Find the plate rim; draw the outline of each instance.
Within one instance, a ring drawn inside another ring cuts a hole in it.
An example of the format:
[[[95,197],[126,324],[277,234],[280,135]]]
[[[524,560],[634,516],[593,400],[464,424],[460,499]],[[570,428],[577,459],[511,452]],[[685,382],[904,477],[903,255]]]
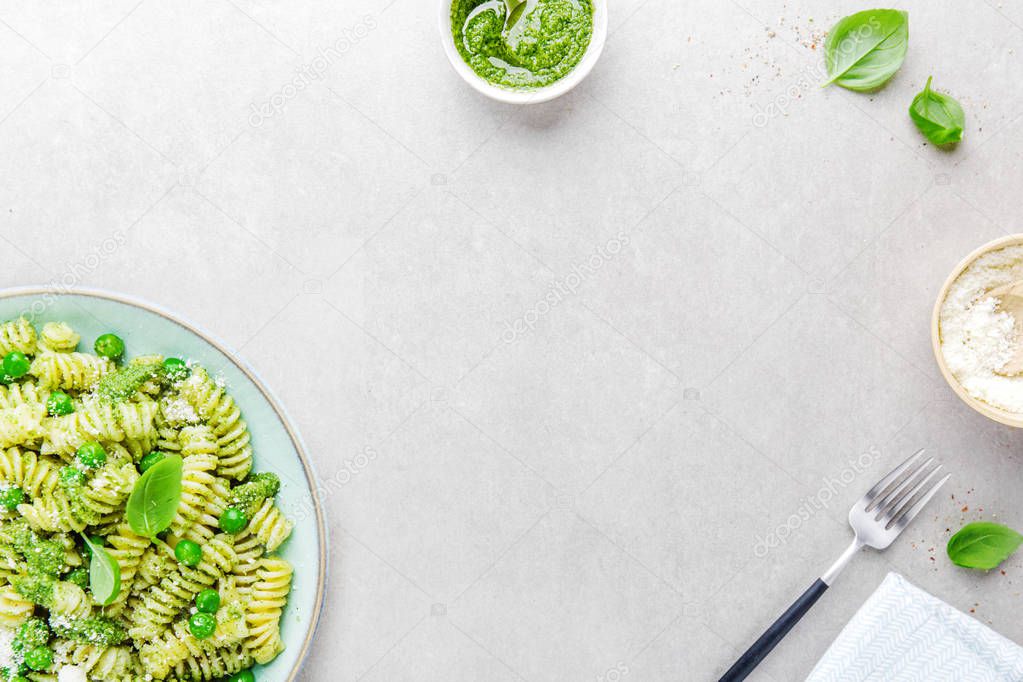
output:
[[[146,299],[106,289],[85,287],[21,286],[0,288],[0,300],[22,296],[76,296],[92,297],[131,306],[156,314],[194,334],[211,345],[226,357],[252,382],[267,401],[283,425],[299,457],[312,499],[316,518],[319,547],[317,588],[311,621],[294,666],[285,682],[294,682],[308,657],[325,605],[329,539],[313,466],[307,455],[303,440],[280,401],[251,365],[219,337],[190,320]]]

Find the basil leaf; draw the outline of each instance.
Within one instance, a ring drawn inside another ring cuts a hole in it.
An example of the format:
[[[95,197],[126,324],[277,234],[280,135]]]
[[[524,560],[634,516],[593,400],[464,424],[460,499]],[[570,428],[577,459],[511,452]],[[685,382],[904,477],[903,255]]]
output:
[[[508,12],[508,17],[505,26],[505,30],[510,30],[516,25],[523,15],[528,3],[524,0],[506,0],[509,11]]]
[[[935,145],[944,145],[962,141],[965,123],[965,114],[959,102],[950,96],[931,90],[932,77],[929,78],[925,87],[914,99],[909,110],[910,115],[919,130]]]
[[[825,58],[829,78],[825,85],[834,84],[854,91],[869,91],[882,87],[898,70],[904,61],[908,47],[908,12],[883,8],[856,13],[841,20],[832,28],[824,44]]]
[[[1005,526],[988,522],[977,522],[968,524],[950,538],[947,547],[948,556],[954,564],[968,568],[989,570],[997,567],[1017,549],[1023,541],[1023,535]]]
[[[111,604],[118,595],[121,588],[121,574],[119,564],[107,552],[101,544],[92,542],[88,536],[80,534],[84,541],[91,551],[91,557],[89,573],[90,577],[90,590],[95,601],[104,606]]]
[[[183,462],[181,456],[169,456],[150,467],[137,481],[127,503],[125,516],[134,533],[151,538],[169,527],[176,514],[182,491],[182,472]]]

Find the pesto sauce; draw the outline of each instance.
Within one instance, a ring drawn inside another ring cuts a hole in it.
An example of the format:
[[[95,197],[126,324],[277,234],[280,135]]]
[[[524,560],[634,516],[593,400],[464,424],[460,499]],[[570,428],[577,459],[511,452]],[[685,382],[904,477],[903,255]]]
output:
[[[455,45],[464,60],[483,79],[495,85],[511,89],[535,89],[549,85],[561,79],[579,64],[591,41],[593,30],[593,0],[526,0],[525,7],[518,10],[519,17],[506,33],[505,26],[507,7],[505,0],[453,0],[451,18]]]
[[[66,550],[58,541],[45,539],[32,530],[24,519],[18,519],[9,523],[0,536],[0,543],[6,552],[12,549],[23,557],[31,574],[55,578],[66,569]]]
[[[119,645],[128,637],[122,626],[112,619],[101,616],[78,618],[67,618],[62,616],[56,619],[51,616],[51,623],[54,633],[58,638],[69,639],[80,643],[108,647]]]
[[[230,502],[231,506],[239,508],[250,518],[255,514],[266,499],[275,497],[280,489],[280,479],[276,474],[269,472],[264,472],[252,475],[246,483],[240,485],[233,489]]]
[[[153,363],[134,363],[126,366],[104,376],[100,381],[97,387],[97,394],[116,402],[124,402],[130,398],[146,383],[159,374],[160,365]]]

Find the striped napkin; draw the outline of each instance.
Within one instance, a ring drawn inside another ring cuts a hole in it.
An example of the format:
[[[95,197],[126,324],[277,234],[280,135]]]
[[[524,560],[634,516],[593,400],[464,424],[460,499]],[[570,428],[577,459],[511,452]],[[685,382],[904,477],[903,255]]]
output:
[[[909,583],[900,575],[891,572],[845,627],[807,678],[807,682],[1023,682],[1023,649],[977,621]]]

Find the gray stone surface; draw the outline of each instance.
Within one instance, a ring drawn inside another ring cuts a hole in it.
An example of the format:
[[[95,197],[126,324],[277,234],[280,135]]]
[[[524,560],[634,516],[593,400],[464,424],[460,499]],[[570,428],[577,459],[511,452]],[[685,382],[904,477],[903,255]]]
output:
[[[823,31],[857,3],[801,0],[613,0],[607,53],[588,81],[562,100],[528,110],[502,107],[477,96],[448,68],[437,37],[434,0],[262,0],[0,2],[0,284],[59,283],[112,289],[148,298],[195,320],[228,341],[269,380],[293,415],[330,490],[325,502],[332,532],[330,602],[303,680],[575,681],[712,679],[845,546],[845,509],[875,478],[916,448],[927,447],[954,472],[946,494],[884,555],[865,552],[756,674],[759,680],[800,680],[887,571],[894,570],[1017,641],[1023,641],[1022,555],[989,576],[955,569],[942,553],[946,537],[967,519],[996,518],[1023,528],[1023,434],[982,419],[956,400],[933,366],[927,327],[933,297],[950,268],[980,242],[1021,229],[1023,10],[997,0],[905,0],[912,22],[910,56],[892,84],[873,96],[819,88]],[[905,113],[908,103],[930,74],[962,101],[970,118],[966,142],[950,153],[925,146]],[[368,464],[345,473],[360,453]],[[288,85],[312,72],[307,88]]]

